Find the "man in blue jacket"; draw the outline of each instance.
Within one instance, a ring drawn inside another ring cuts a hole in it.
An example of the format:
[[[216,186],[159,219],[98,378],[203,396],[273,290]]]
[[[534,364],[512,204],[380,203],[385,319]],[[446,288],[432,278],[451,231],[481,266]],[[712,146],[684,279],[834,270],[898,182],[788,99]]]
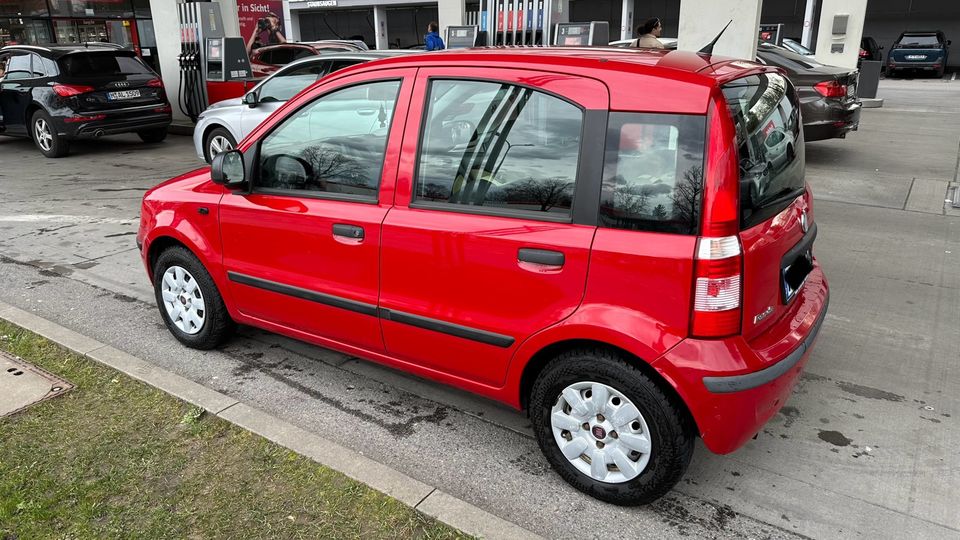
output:
[[[428,23],[428,32],[425,36],[426,51],[442,50],[446,48],[443,40],[438,33],[439,25],[435,22]]]

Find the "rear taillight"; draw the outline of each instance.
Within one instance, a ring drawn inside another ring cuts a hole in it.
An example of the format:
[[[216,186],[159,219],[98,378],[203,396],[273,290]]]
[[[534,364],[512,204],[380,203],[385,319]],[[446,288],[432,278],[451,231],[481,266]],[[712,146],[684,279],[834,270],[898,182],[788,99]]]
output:
[[[708,109],[709,125],[709,136],[703,187],[703,211],[695,261],[693,314],[691,318],[691,331],[694,336],[704,338],[719,338],[739,333],[742,319],[741,298],[742,253],[738,235],[740,226],[740,188],[735,129],[725,104],[719,96],[714,96]]]
[[[52,88],[55,93],[61,97],[70,97],[80,95],[86,93],[93,92],[94,88],[90,86],[59,84],[55,84]]]
[[[845,97],[847,92],[846,86],[837,81],[833,80],[831,81],[824,81],[816,84],[814,87],[817,92],[823,96],[829,98],[840,98]]]
[[[742,252],[738,236],[729,236],[716,238],[702,237],[698,239],[694,276],[694,302],[692,320],[692,335],[701,338],[719,338],[739,333],[742,319],[741,301],[742,267]]]
[[[162,88],[163,86],[162,80],[158,78],[156,78],[151,80],[146,83],[146,86],[151,87],[158,88]]]
[[[859,57],[862,58],[867,58],[869,55],[868,51],[864,49],[860,49],[859,52]]]

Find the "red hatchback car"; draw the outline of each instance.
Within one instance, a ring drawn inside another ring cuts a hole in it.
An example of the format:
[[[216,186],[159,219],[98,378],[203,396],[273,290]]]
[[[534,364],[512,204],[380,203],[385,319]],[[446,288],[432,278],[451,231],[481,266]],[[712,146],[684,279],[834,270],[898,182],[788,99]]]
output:
[[[145,194],[138,240],[163,319],[178,341],[195,348],[212,348],[226,339],[236,323],[260,327],[466,389],[528,411],[541,449],[561,476],[583,492],[614,504],[646,504],[667,492],[684,475],[698,434],[713,453],[730,453],[745,443],[784,405],[804,365],[826,313],[829,287],[811,248],[817,233],[809,187],[805,184],[802,126],[796,92],[779,70],[757,64],[684,52],[568,48],[560,49],[478,49],[377,61],[337,72],[299,94],[211,166],[168,181]]]

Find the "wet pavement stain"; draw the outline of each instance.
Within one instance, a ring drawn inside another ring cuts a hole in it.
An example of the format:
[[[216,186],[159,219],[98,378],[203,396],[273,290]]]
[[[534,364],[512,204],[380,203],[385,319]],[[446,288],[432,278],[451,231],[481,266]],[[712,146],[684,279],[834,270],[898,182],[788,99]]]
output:
[[[921,419],[929,421],[937,424],[941,423],[941,420],[934,418],[930,418],[922,416],[920,416]]]
[[[849,446],[853,440],[848,438],[838,431],[826,430],[820,430],[818,434],[819,439],[839,447]]]
[[[844,391],[858,396],[872,399],[883,400],[894,402],[901,402],[905,401],[906,397],[894,393],[870,387],[842,381],[837,381],[837,386]]]
[[[784,425],[785,428],[790,428],[793,424],[800,416],[800,411],[796,407],[790,406],[785,406],[780,409],[779,413],[785,416],[786,418]]]
[[[110,238],[127,236],[136,235],[136,231],[129,231],[131,232],[126,232],[113,234],[105,235],[104,238]]]

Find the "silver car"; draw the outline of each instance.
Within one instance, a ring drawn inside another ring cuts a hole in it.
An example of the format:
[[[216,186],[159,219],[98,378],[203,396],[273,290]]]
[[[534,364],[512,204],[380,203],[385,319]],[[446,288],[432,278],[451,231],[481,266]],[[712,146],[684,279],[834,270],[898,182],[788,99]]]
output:
[[[231,149],[250,132],[288,100],[325,75],[352,65],[412,52],[411,51],[387,51],[333,52],[305,58],[289,64],[261,82],[241,98],[228,99],[211,105],[199,116],[194,131],[194,145],[199,158],[209,163],[216,154]]]

